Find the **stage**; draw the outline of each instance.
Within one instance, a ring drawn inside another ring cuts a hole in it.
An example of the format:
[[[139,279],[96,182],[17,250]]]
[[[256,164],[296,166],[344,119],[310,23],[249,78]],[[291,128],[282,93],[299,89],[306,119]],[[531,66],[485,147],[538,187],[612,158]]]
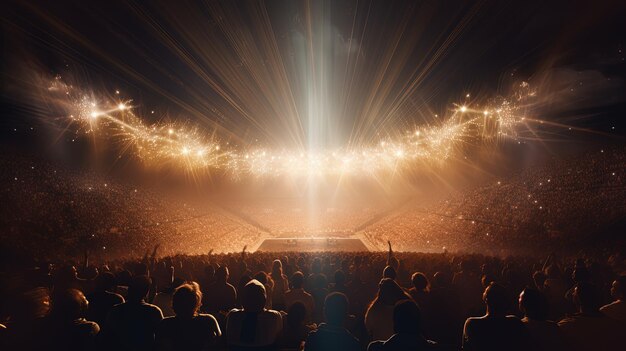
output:
[[[304,238],[301,237],[297,238],[269,238],[264,240],[258,248],[257,251],[264,251],[268,252],[277,251],[288,251],[311,252],[321,251],[330,252],[362,252],[369,251],[365,244],[360,239],[350,238]]]

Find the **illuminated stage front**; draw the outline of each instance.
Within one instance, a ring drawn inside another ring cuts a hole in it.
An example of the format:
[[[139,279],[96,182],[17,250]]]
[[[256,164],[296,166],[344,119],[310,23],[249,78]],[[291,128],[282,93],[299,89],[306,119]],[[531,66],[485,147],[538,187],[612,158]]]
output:
[[[291,251],[306,252],[315,252],[319,251],[330,252],[365,252],[369,250],[361,240],[356,238],[317,238],[319,237],[305,238],[300,237],[298,238],[269,238],[264,240],[258,248],[257,251],[276,252]]]

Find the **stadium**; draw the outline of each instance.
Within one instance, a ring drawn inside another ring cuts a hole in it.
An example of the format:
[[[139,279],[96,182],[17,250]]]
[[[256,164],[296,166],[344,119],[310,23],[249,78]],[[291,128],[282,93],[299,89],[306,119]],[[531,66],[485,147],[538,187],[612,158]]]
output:
[[[122,0],[102,2],[9,0],[1,17],[0,228],[0,350],[231,350],[236,351],[401,350],[620,350],[626,325],[626,195],[625,52],[620,30],[626,17],[626,7],[621,2],[463,1],[223,1],[219,0],[146,3]]]

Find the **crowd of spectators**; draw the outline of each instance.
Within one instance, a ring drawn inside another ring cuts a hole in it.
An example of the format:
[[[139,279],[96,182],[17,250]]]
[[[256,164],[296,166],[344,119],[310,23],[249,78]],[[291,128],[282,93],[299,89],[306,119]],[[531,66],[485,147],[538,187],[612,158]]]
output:
[[[94,256],[99,255],[110,257],[119,255],[140,256],[150,249],[154,242],[162,243],[161,251],[168,254],[185,253],[206,253],[211,249],[222,252],[239,251],[244,245],[259,241],[262,231],[207,201],[184,201],[174,196],[168,196],[155,189],[124,184],[92,173],[79,173],[38,160],[2,154],[0,158],[0,195],[3,200],[0,204],[1,247],[9,248],[12,253],[23,252],[48,258],[50,254],[81,255],[84,250],[90,250]]]
[[[626,261],[624,256],[561,257],[553,254],[543,259],[528,256],[507,258],[479,255],[454,255],[447,253],[394,253],[389,242],[389,251],[373,253],[247,253],[245,249],[237,254],[159,256],[158,247],[145,258],[95,262],[86,257],[76,261],[52,262],[38,260],[6,263],[2,266],[0,300],[0,349],[12,350],[380,350],[623,350],[626,329],[625,286]]]
[[[624,219],[626,215],[626,155],[623,149],[609,149],[583,155],[573,159],[557,160],[544,167],[530,168],[513,177],[494,181],[473,190],[458,192],[437,204],[424,207],[417,201],[404,207],[401,211],[365,228],[364,235],[375,247],[384,248],[386,240],[397,240],[399,250],[440,252],[444,250],[453,251],[486,252],[493,254],[509,254],[535,251],[539,248],[548,249],[565,246],[570,248],[587,247],[590,241],[595,241],[616,222]]]

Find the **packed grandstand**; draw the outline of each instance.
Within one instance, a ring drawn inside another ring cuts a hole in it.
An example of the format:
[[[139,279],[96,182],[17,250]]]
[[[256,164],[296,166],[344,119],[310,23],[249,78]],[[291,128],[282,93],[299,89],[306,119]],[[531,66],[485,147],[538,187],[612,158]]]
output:
[[[546,166],[531,168],[501,179],[492,179],[478,187],[456,192],[439,201],[426,204],[417,199],[390,204],[365,203],[317,209],[312,218],[306,204],[296,199],[253,199],[221,201],[182,200],[146,186],[130,185],[92,173],[77,173],[30,157],[5,155],[2,159],[2,196],[1,213],[3,246],[13,248],[12,253],[27,252],[45,256],[51,252],[72,256],[87,250],[102,257],[141,256],[156,243],[161,244],[161,252],[168,254],[200,254],[208,252],[236,252],[246,245],[252,251],[266,239],[277,238],[334,237],[360,239],[369,250],[385,250],[387,240],[395,240],[398,252],[479,252],[501,255],[552,250],[566,242],[572,250],[601,241],[616,233],[626,214],[626,186],[625,182],[626,154],[623,149],[606,149],[563,160],[555,160]]]

